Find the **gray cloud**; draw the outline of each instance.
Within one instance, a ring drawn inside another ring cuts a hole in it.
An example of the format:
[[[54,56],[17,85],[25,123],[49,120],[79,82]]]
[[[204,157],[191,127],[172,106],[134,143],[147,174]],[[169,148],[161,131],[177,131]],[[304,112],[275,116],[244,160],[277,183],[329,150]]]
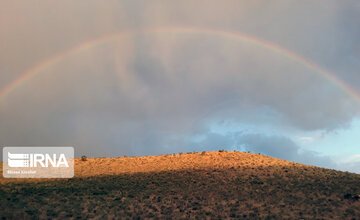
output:
[[[282,55],[255,45],[251,45],[233,39],[200,33],[187,34],[181,33],[146,34],[123,37],[66,57],[19,87],[6,98],[0,101],[0,145],[75,145],[79,155],[107,156],[126,154],[138,155],[185,151],[216,149],[220,146],[234,146],[238,141],[232,136],[224,136],[210,131],[209,124],[225,120],[240,124],[269,125],[286,129],[305,131],[321,130],[330,131],[345,127],[359,114],[360,110],[357,102],[338,87],[315,71]],[[147,28],[163,26],[197,26],[243,32],[281,45],[308,58],[330,70],[354,86],[358,86],[359,51],[353,47],[360,44],[356,27],[360,9],[356,2],[350,1],[341,4],[337,1],[328,1],[326,5],[312,1],[305,1],[300,4],[294,1],[276,1],[271,3],[262,1],[227,1],[220,4],[216,1],[185,1],[169,2],[157,1],[147,2],[113,1],[106,4],[97,1],[81,2],[64,1],[40,4],[7,2],[0,8],[0,89],[35,65],[84,41],[134,28]],[[319,165],[333,165],[329,159],[308,151],[304,152],[286,137],[242,136],[239,140],[256,150],[285,159],[309,163],[320,161]],[[203,141],[193,141],[199,136],[206,137]]]
[[[311,165],[321,166],[322,167],[333,168],[337,167],[336,163],[328,156],[324,156],[313,151],[303,150],[290,139],[282,136],[271,136],[260,134],[246,134],[240,136],[237,141],[237,143],[245,148],[245,149],[255,153],[262,153],[269,156],[306,164]]]

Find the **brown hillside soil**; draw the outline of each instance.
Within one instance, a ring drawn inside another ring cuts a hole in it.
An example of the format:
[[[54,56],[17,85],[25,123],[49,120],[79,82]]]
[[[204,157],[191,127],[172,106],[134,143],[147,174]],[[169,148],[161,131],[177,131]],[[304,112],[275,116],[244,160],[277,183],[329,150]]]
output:
[[[206,219],[223,218],[252,219],[360,219],[360,175],[303,165],[256,154],[236,152],[207,152],[141,157],[117,158],[91,158],[86,161],[75,160],[75,177],[71,179],[8,179],[0,178],[0,217],[13,219],[48,218],[114,218],[135,219],[158,218]]]

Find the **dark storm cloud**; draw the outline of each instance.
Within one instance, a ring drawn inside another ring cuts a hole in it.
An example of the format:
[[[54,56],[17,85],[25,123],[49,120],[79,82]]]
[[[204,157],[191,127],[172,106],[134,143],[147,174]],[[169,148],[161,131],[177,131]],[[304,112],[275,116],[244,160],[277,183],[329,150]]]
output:
[[[262,134],[247,134],[241,136],[237,139],[237,143],[242,146],[246,149],[254,153],[262,153],[266,155],[291,161],[298,162],[306,164],[314,165],[323,167],[332,168],[336,167],[335,162],[329,157],[320,155],[315,152],[307,150],[303,150],[290,139],[282,136],[270,136]]]
[[[85,154],[90,156],[137,155],[216,149],[220,146],[229,147],[241,143],[256,151],[291,160],[311,163],[322,161],[320,165],[333,165],[329,159],[301,149],[286,137],[242,136],[238,140],[232,135],[226,136],[210,131],[209,125],[223,120],[258,125],[271,125],[275,127],[304,131],[323,130],[331,131],[348,125],[359,113],[358,103],[338,87],[315,71],[282,55],[269,50],[232,39],[202,34],[177,34],[165,33],[136,35],[118,39],[67,57],[19,87],[5,99],[0,101],[0,139],[2,145],[75,145],[78,155]],[[36,5],[24,2],[1,3],[0,12],[0,87],[4,86],[35,65],[84,41],[134,28],[146,28],[168,26],[197,26],[242,32],[279,44],[331,70],[349,83],[358,81],[359,52],[354,45],[360,45],[355,19],[360,15],[358,3],[349,1],[342,3],[331,1],[324,3],[309,1],[277,1],[273,2],[255,1],[172,1],[113,1],[106,4],[96,1],[82,2],[63,1]]]

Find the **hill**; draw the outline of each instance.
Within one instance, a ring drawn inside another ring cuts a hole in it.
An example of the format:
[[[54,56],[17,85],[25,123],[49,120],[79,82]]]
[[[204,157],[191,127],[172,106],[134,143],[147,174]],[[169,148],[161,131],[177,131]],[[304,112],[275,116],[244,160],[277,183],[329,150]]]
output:
[[[148,218],[197,218],[204,219],[225,218],[248,219],[277,219],[281,218],[296,219],[331,219],[360,219],[360,175],[315,167],[278,159],[262,155],[242,152],[228,152],[208,152],[139,157],[107,158],[90,158],[85,161],[75,159],[75,177],[71,179],[5,179],[1,177],[0,182],[0,217],[13,219],[24,218],[115,218],[141,219]]]

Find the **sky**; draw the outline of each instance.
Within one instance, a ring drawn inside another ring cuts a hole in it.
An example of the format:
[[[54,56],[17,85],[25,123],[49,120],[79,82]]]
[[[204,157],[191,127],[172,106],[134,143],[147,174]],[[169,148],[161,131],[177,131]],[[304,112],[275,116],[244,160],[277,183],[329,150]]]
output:
[[[74,146],[76,156],[100,157],[137,156],[220,149],[246,151],[263,154],[292,161],[334,169],[360,173],[360,30],[357,25],[360,18],[360,4],[358,0],[298,1],[285,0],[265,1],[208,1],[132,1],[0,1],[0,146]]]

